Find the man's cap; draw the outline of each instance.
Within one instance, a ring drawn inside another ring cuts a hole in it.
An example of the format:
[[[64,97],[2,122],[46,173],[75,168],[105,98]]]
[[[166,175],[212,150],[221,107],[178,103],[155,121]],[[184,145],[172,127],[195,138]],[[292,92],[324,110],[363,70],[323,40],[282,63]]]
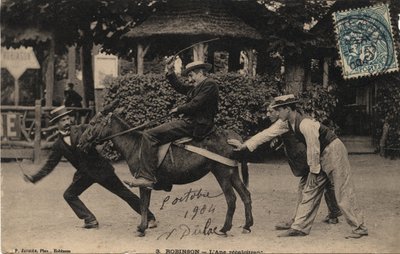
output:
[[[182,71],[182,76],[186,76],[192,71],[196,69],[203,69],[207,71],[211,70],[212,66],[212,65],[208,63],[204,63],[203,61],[195,61],[186,65],[185,70]]]
[[[279,96],[274,98],[274,103],[271,107],[271,108],[275,108],[286,105],[295,104],[299,102],[293,94],[287,94],[289,95],[285,95]]]
[[[50,114],[51,117],[50,121],[51,123],[57,120],[66,115],[70,114],[72,111],[73,110],[68,110],[64,105],[59,107],[58,107],[51,111]]]

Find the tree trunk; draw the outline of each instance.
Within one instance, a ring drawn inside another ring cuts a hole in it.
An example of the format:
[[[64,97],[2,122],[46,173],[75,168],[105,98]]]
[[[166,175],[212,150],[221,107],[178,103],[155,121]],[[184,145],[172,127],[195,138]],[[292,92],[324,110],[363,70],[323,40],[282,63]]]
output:
[[[290,94],[294,94],[295,96],[299,96],[302,92],[305,79],[305,75],[304,62],[302,57],[300,56],[293,56],[295,57],[286,58],[285,61],[285,81],[286,85],[285,89],[285,93]]]
[[[84,95],[83,93],[84,101],[84,106],[85,108],[88,104],[89,106],[89,101],[94,101],[94,84],[93,71],[92,60],[93,62],[92,55],[92,49],[93,45],[91,40],[85,40],[82,46],[81,52],[82,74],[82,78],[84,90]]]
[[[46,69],[45,77],[46,89],[45,101],[46,101],[45,105],[48,106],[52,106],[53,99],[54,83],[54,70],[55,50],[55,45],[54,38],[50,38],[49,51],[49,52],[46,63],[47,64]]]

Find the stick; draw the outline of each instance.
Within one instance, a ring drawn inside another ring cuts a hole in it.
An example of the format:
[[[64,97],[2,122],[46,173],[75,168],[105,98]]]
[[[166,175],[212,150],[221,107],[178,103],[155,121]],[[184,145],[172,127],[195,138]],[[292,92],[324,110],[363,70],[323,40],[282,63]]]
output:
[[[221,39],[219,38],[215,38],[207,40],[206,40],[195,43],[179,51],[173,55],[172,59],[176,58],[179,54],[193,47],[198,44],[203,43],[219,40]]]

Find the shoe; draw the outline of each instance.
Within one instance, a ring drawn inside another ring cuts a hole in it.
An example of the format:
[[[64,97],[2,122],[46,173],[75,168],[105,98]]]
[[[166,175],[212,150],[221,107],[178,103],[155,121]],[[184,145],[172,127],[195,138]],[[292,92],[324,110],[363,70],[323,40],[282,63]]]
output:
[[[148,228],[156,228],[158,226],[158,222],[154,219],[152,219],[148,221]]]
[[[355,233],[354,232],[344,238],[349,239],[358,239],[364,236],[368,236],[368,233],[361,233],[363,234]]]
[[[321,221],[328,224],[335,224],[339,223],[339,219],[336,217],[331,218],[329,215],[325,217],[326,218]]]
[[[123,182],[128,185],[128,186],[132,188],[133,187],[152,187],[154,183],[151,181],[147,179],[141,177],[139,178],[132,178],[134,179],[130,181],[124,180]]]
[[[293,220],[291,220],[287,222],[281,222],[275,225],[275,229],[278,230],[286,230],[290,229],[293,222]]]
[[[278,235],[278,237],[289,237],[302,236],[306,236],[306,233],[303,232],[295,229],[290,229]]]
[[[94,221],[87,222],[86,221],[83,227],[83,228],[88,229],[94,229],[99,227],[99,224],[97,220],[92,220]]]

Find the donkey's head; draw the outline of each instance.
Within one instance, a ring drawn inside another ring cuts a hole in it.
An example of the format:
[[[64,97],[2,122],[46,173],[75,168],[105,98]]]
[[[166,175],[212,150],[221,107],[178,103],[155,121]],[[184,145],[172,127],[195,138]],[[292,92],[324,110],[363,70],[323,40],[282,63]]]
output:
[[[100,112],[95,115],[91,120],[88,125],[86,129],[81,136],[79,142],[78,147],[82,150],[86,152],[90,150],[93,146],[101,143],[105,141],[103,139],[111,135],[111,124],[112,112],[115,108],[119,101],[115,101],[108,105]]]
[[[100,112],[93,117],[88,126],[81,136],[79,140],[78,148],[86,152],[90,150],[93,146],[99,144],[103,142],[102,139],[103,139],[110,135],[111,131],[111,121],[112,113],[106,114],[108,115],[104,115]]]

